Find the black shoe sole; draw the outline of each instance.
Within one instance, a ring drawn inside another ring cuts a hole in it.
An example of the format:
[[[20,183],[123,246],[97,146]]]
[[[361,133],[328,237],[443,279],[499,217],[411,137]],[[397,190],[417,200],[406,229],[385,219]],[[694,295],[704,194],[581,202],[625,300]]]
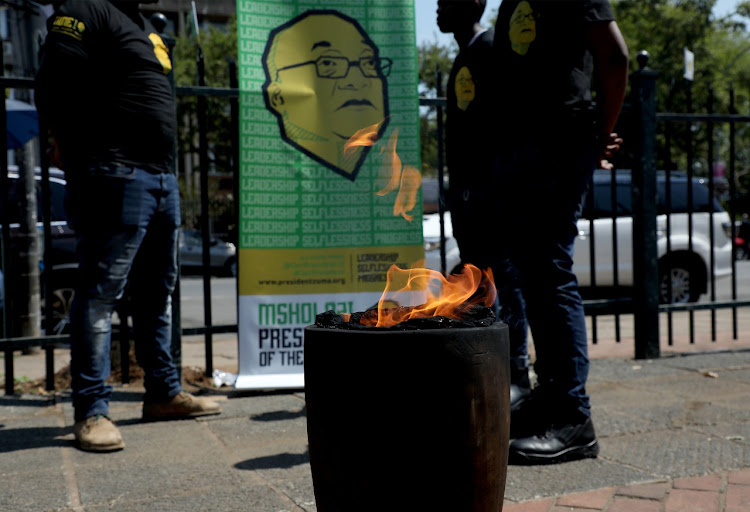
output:
[[[516,450],[509,453],[509,464],[522,465],[530,465],[553,464],[589,458],[596,458],[599,453],[599,449],[598,440],[595,439],[586,445],[569,447],[554,454],[547,454],[524,452]]]

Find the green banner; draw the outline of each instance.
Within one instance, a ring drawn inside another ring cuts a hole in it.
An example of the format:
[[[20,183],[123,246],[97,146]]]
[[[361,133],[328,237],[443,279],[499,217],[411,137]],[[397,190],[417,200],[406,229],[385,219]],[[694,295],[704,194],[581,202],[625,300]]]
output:
[[[306,311],[322,311],[327,304],[340,304],[345,309],[370,307],[385,287],[387,270],[393,263],[405,269],[419,264],[423,257],[417,56],[413,0],[318,1],[310,0],[237,0],[240,88],[239,286],[240,302],[240,373],[290,373],[295,365],[278,367],[260,353],[262,336],[285,336],[281,333],[268,334],[270,316],[259,312],[307,306]],[[299,327],[311,318],[300,316]],[[257,362],[264,358],[269,363],[261,368]],[[294,338],[294,322],[287,327]]]

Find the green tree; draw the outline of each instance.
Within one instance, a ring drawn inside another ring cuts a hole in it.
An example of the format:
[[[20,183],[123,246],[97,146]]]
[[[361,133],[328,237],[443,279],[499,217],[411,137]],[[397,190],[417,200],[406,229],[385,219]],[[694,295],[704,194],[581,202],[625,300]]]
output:
[[[210,87],[230,87],[230,62],[237,62],[237,32],[236,17],[232,17],[228,25],[221,28],[210,26],[196,38],[187,36],[177,37],[174,51],[175,69],[175,83],[179,86],[195,86],[198,82],[197,64],[198,44],[202,50],[205,73],[205,84]],[[220,172],[228,172],[231,168],[232,153],[231,148],[231,123],[228,98],[224,97],[208,97],[208,140],[212,170]],[[180,152],[197,152],[197,139],[195,135],[197,101],[195,96],[180,96],[178,100],[178,117],[184,125],[180,128]]]
[[[232,17],[225,27],[210,26],[201,32],[199,36],[185,35],[177,37],[173,54],[175,81],[176,86],[198,86],[198,55],[202,54],[205,73],[204,78],[206,86],[224,88],[230,86],[230,62],[237,62],[237,32],[236,17]],[[197,157],[199,150],[197,111],[198,101],[195,95],[179,95],[177,99],[178,135],[178,165],[183,195],[183,221],[186,227],[193,228],[199,225],[200,209],[198,182],[194,175],[198,168]],[[207,96],[206,101],[207,137],[209,162],[207,171],[213,176],[230,174],[233,167],[232,128],[229,97]],[[234,231],[233,197],[226,191],[220,192],[218,180],[210,180],[209,185],[209,216],[212,220],[213,232],[232,238],[228,234]]]
[[[435,41],[428,41],[418,47],[418,57],[419,61],[418,74],[420,96],[428,98],[445,97],[445,90],[451,68],[458,51],[458,45],[453,41],[448,45],[444,46]],[[421,145],[422,175],[427,176],[436,176],[438,171],[438,142],[437,109],[424,107],[421,110]],[[494,26],[496,15],[496,8],[488,22],[488,26]],[[438,76],[442,78],[438,89]],[[446,174],[450,171],[446,169]]]
[[[436,42],[432,42],[418,47],[419,66],[418,70],[420,95],[429,98],[436,98],[444,95],[448,77],[457,49],[455,44],[448,47],[442,46]],[[420,116],[422,175],[427,176],[436,176],[438,171],[438,132],[437,119],[438,109],[433,107],[422,107]],[[442,83],[438,89],[438,79],[439,75]]]
[[[715,18],[712,13],[716,0],[620,0],[612,3],[618,23],[628,45],[633,63],[638,52],[644,50],[651,54],[648,65],[659,73],[657,84],[658,111],[675,112],[707,112],[709,108],[718,113],[729,113],[730,88],[734,91],[736,109],[741,112],[750,108],[750,41],[747,34],[746,24],[750,15],[750,2],[744,1],[738,4],[734,13],[722,18]],[[661,168],[687,169],[689,151],[694,153],[693,169],[697,175],[708,175],[713,163],[708,156],[708,125],[704,123],[669,123],[672,149],[668,156],[665,152],[665,124],[659,124],[659,152],[657,165]],[[745,150],[750,132],[747,127],[737,125],[737,160],[738,175],[747,176],[750,163],[750,154]],[[716,124],[714,128],[715,160],[727,161],[729,148],[728,124]],[[684,79],[684,47],[693,52],[695,60],[694,81]],[[747,190],[746,178],[741,178],[737,183],[743,192]]]

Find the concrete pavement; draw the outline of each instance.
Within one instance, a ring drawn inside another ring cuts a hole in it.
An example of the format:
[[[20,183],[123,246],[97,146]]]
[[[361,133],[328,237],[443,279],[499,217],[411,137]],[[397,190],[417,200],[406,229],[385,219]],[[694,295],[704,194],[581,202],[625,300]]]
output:
[[[651,361],[605,359],[593,361],[589,387],[601,452],[599,458],[546,467],[509,467],[505,512],[553,512],[572,511],[641,512],[750,512],[750,351],[739,351],[666,357]]]
[[[0,398],[0,510],[4,512],[39,511],[212,511],[292,512],[316,510],[307,449],[304,392],[241,392],[228,388],[204,391],[220,399],[225,412],[218,416],[197,420],[156,423],[140,423],[141,388],[117,385],[112,402],[112,415],[121,429],[127,446],[124,451],[110,454],[83,453],[72,447],[72,408],[66,391],[52,397],[25,395]],[[601,449],[599,458],[551,466],[510,466],[507,478],[505,512],[605,511],[610,512],[750,512],[750,351],[747,337],[729,342],[710,342],[714,351],[687,355],[666,355],[658,360],[634,361],[631,356],[606,355],[606,347],[623,350],[611,340],[592,348],[593,361],[589,387]],[[233,335],[215,336],[213,348],[215,368],[236,372],[237,341]],[[203,336],[183,340],[183,366],[203,366]],[[16,376],[43,377],[43,356],[17,356]],[[367,458],[367,439],[354,448]],[[57,359],[65,361],[67,351],[58,351]],[[346,407],[367,407],[366,402]]]

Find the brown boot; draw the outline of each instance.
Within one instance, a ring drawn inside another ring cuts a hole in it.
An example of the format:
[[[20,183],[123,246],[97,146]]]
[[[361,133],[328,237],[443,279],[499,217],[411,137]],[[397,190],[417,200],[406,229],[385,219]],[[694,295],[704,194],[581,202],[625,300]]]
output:
[[[99,414],[74,423],[73,431],[77,445],[81,450],[97,452],[109,452],[123,449],[125,444],[118,429],[110,419],[104,415]]]
[[[175,396],[167,400],[160,402],[144,402],[143,407],[143,420],[149,421],[192,418],[202,416],[213,415],[221,413],[221,408],[218,403],[204,398],[196,397],[186,392],[180,392]]]

